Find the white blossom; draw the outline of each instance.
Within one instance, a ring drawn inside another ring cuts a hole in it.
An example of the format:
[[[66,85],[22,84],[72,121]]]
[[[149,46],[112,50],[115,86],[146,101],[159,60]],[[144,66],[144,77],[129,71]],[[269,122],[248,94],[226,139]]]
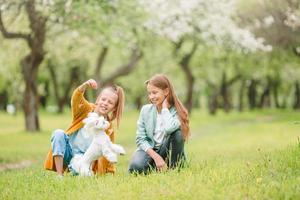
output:
[[[260,38],[256,38],[249,30],[240,27],[234,22],[235,12],[235,0],[172,0],[168,1],[162,0],[154,0],[150,1],[146,0],[139,0],[140,4],[148,14],[148,18],[144,24],[144,26],[154,32],[175,42],[185,35],[193,35],[202,39],[208,44],[218,44],[222,45],[226,44],[235,48],[241,48],[251,52],[258,50],[268,51],[272,50],[272,47],[264,44],[264,40]],[[271,25],[275,20],[270,16],[263,21],[264,25]]]
[[[289,26],[294,29],[297,29],[295,28],[300,27],[300,9],[298,10],[292,10],[291,8],[288,8],[287,12],[286,10],[286,20],[283,22],[288,26]]]
[[[270,27],[275,21],[273,17],[274,16],[269,15],[271,16],[265,17],[263,20],[265,28],[266,27]]]
[[[72,7],[73,0],[67,0],[65,3],[64,7],[66,12],[67,12],[67,13],[71,11],[71,7]]]
[[[0,6],[0,10],[2,11],[6,10],[8,6],[7,5],[6,3],[1,3]]]
[[[55,4],[54,0],[41,0],[41,4],[44,6],[53,6]]]

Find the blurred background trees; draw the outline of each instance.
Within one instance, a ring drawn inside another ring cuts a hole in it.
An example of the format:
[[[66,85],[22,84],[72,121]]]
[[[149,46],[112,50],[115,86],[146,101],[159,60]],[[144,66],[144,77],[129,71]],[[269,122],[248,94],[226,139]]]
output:
[[[191,0],[187,1],[181,0],[166,1],[160,0],[131,0],[125,1],[112,0],[0,0],[0,110],[5,111],[11,103],[16,110],[24,112],[26,129],[31,132],[40,130],[38,113],[40,109],[61,113],[68,108],[72,92],[80,83],[89,78],[94,78],[103,86],[114,82],[124,87],[126,94],[126,105],[128,109],[139,109],[147,100],[144,82],[155,73],[163,73],[168,75],[174,84],[177,93],[190,112],[195,108],[201,108],[215,115],[220,109],[225,111],[269,108],[282,109],[300,109],[300,2],[296,0],[253,0],[245,2],[240,0]],[[88,93],[87,98],[93,102],[97,93]]]

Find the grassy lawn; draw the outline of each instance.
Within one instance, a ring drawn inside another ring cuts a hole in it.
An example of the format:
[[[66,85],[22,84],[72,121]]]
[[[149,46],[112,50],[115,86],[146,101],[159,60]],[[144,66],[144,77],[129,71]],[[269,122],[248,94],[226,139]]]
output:
[[[292,111],[275,111],[270,110],[239,113],[232,113],[226,114],[220,113],[216,116],[210,116],[203,112],[195,111],[191,117],[191,124],[192,136],[186,146],[190,166],[180,171],[175,170],[164,173],[153,173],[147,176],[132,176],[127,173],[127,167],[131,156],[135,148],[135,128],[138,112],[126,112],[120,128],[117,132],[117,142],[125,147],[127,155],[119,158],[116,174],[102,177],[92,177],[86,178],[67,175],[62,179],[58,179],[54,173],[42,169],[43,160],[49,148],[51,131],[57,128],[66,128],[70,121],[70,114],[59,115],[44,113],[40,114],[42,133],[29,134],[24,131],[23,115],[11,116],[0,113],[0,166],[6,166],[12,163],[27,163],[28,166],[22,169],[6,170],[0,168],[0,199],[140,199],[273,199],[300,199],[300,113]]]

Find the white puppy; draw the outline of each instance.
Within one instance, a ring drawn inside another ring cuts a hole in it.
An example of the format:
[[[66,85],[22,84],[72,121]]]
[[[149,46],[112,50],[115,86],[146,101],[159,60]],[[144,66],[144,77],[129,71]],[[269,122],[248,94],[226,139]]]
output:
[[[97,160],[99,157],[104,156],[109,162],[113,163],[117,163],[117,154],[124,155],[125,151],[122,146],[112,143],[110,139],[106,134],[104,130],[109,127],[109,122],[105,120],[103,116],[100,116],[96,113],[92,112],[88,114],[88,117],[83,120],[85,132],[85,134],[93,136],[93,140],[91,144],[87,150],[83,155],[75,155],[71,160],[69,167],[71,171],[83,176],[90,176],[94,174],[91,169],[91,165],[93,161]]]

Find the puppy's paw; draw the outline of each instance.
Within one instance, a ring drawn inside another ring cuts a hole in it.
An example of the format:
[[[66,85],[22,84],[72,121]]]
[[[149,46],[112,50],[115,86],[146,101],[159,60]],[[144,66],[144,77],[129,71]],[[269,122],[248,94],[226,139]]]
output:
[[[115,144],[114,143],[112,147],[114,152],[120,155],[125,155],[126,154],[125,150],[122,146]]]
[[[111,163],[117,163],[117,155],[114,153],[110,153],[103,156]]]

